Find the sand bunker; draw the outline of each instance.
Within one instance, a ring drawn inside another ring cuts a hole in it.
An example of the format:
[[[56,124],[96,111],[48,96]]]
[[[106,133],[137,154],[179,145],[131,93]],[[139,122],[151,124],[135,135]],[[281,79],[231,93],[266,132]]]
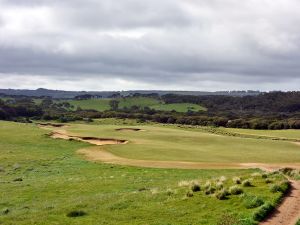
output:
[[[144,131],[144,130],[137,128],[119,128],[114,130],[118,131]]]
[[[55,139],[74,140],[90,143],[91,144],[100,146],[105,145],[121,144],[125,144],[129,141],[124,140],[114,139],[105,138],[87,137],[83,137],[71,135],[69,135],[65,133],[55,132],[53,132],[49,134],[49,136]]]

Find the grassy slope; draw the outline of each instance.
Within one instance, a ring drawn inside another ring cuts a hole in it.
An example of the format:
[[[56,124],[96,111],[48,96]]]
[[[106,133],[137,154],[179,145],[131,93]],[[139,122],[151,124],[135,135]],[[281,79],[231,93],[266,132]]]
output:
[[[111,138],[116,138],[129,140],[130,144],[119,146],[106,146],[105,148],[117,155],[128,158],[159,160],[172,160],[227,163],[230,162],[250,162],[273,163],[279,163],[300,162],[300,146],[290,142],[259,139],[244,138],[216,135],[201,131],[196,129],[186,130],[179,128],[168,126],[154,125],[138,126],[146,131],[134,132],[125,132],[115,131],[116,128],[124,127],[125,126],[109,125],[91,126],[89,125],[79,124],[73,125],[68,128],[71,132],[78,133],[84,135]]]
[[[201,106],[196,104],[186,103],[175,103],[173,104],[165,104],[153,105],[151,108],[158,110],[165,111],[170,111],[174,110],[178,112],[186,112],[190,110],[191,111],[206,111],[207,109]]]
[[[227,128],[220,128],[233,133],[252,135],[265,136],[281,138],[285,138],[298,139],[300,140],[300,130],[295,130],[291,129],[287,130],[259,130],[245,129]]]
[[[150,107],[153,105],[160,104],[160,101],[156,99],[152,98],[142,97],[131,97],[129,98],[122,98],[117,100],[121,103],[119,103],[119,108],[123,108],[125,107],[129,108],[135,105],[138,106],[142,107],[142,108],[147,106]]]
[[[197,170],[153,169],[115,166],[85,161],[79,156],[74,153],[76,149],[87,146],[86,144],[61,140],[53,140],[44,135],[47,132],[30,125],[20,124],[0,121],[0,163],[2,170],[0,174],[0,218],[0,224],[11,225],[38,224],[36,225],[59,224],[113,225],[139,224],[158,225],[215,224],[219,217],[227,211],[235,214],[241,218],[249,218],[256,209],[246,209],[242,203],[241,198],[237,196],[230,196],[228,200],[221,201],[212,196],[207,196],[202,192],[197,193],[191,198],[184,198],[187,188],[178,188],[178,182],[183,180],[200,179],[202,184],[208,179],[225,176],[230,180],[234,176],[248,176],[254,170]],[[244,188],[245,193],[259,196],[266,201],[274,201],[280,194],[272,194],[261,178],[255,178],[253,183],[255,187]],[[74,209],[87,211],[86,217],[70,218],[65,215]],[[137,190],[144,187],[154,189],[155,193],[148,190],[142,192]],[[13,182],[14,178],[23,177],[23,182]],[[170,195],[166,194],[169,188],[176,193]],[[10,210],[7,214],[3,213],[6,209]]]
[[[123,98],[117,99],[119,102],[119,108],[123,108],[125,107],[129,108],[135,105],[140,107],[142,108],[147,106],[148,107],[159,110],[166,111],[170,111],[174,110],[178,112],[186,112],[189,110],[193,111],[206,110],[204,107],[194,104],[187,103],[169,104],[164,104],[160,101],[156,99],[152,98],[140,97],[131,97],[129,98]],[[83,109],[94,109],[100,111],[104,111],[110,109],[109,102],[112,99],[90,99],[88,100],[67,100],[67,103],[68,102],[76,107],[80,107]]]
[[[90,99],[88,100],[68,100],[67,102],[71,103],[70,104],[75,106],[75,108],[80,107],[83,109],[92,109],[96,110],[101,111],[109,110],[110,109],[109,102],[111,100],[107,99]]]

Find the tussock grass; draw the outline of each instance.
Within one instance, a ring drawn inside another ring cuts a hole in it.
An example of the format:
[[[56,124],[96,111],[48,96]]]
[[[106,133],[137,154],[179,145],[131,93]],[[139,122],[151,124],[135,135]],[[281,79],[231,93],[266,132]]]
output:
[[[233,195],[238,195],[243,193],[243,189],[236,185],[232,186],[229,188],[229,193]]]
[[[242,186],[247,187],[251,187],[252,185],[250,180],[248,179],[247,179],[242,182]]]
[[[256,208],[264,204],[264,200],[259,197],[258,197],[254,195],[250,195],[244,194],[242,197],[243,201],[243,205],[248,209]]]
[[[232,179],[235,184],[241,184],[241,182],[242,182],[240,177],[236,177],[232,178]]]

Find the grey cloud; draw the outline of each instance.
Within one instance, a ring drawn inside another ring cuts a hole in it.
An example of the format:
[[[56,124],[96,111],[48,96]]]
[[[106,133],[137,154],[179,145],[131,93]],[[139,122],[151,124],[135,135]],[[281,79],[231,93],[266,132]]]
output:
[[[258,82],[260,87],[277,88],[280,82],[285,83],[285,89],[294,88],[294,81],[300,77],[299,53],[300,43],[300,29],[295,25],[300,23],[300,3],[295,0],[263,1],[255,0],[247,2],[231,0],[225,2],[220,0],[206,1],[189,0],[185,1],[174,0],[158,1],[125,0],[117,2],[108,0],[96,1],[92,0],[84,1],[75,0],[57,1],[22,1],[12,0],[8,1],[0,1],[0,6],[5,13],[0,16],[0,72],[0,76],[15,74],[24,76],[37,75],[47,78],[56,77],[63,77],[65,81],[83,78],[98,80],[109,79],[121,79],[137,85],[136,90],[142,82],[145,88],[163,84],[167,87],[176,87],[207,88],[209,83],[230,84],[233,89],[251,87]],[[22,11],[39,10],[44,10],[48,15],[34,14],[34,21],[29,23],[23,22]]]

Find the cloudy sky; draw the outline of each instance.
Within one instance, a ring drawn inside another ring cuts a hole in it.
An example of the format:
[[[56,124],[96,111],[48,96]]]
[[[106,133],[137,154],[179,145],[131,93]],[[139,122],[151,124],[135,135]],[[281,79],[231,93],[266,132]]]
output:
[[[106,0],[0,0],[0,88],[43,88],[74,90],[127,90],[132,89],[205,90],[299,90],[300,84],[300,0],[122,0],[118,1]]]

